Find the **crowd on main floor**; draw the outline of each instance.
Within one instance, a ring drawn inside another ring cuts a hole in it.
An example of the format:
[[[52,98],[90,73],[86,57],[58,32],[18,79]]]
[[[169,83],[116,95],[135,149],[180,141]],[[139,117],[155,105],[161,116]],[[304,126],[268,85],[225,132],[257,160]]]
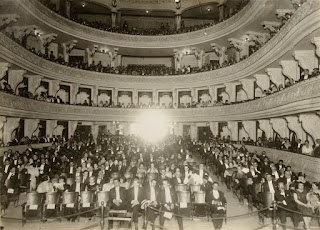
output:
[[[193,142],[187,138],[171,136],[160,144],[146,144],[136,137],[132,136],[118,136],[99,134],[96,145],[91,135],[87,137],[76,133],[72,138],[64,142],[60,139],[49,148],[41,149],[33,149],[30,145],[25,152],[17,152],[7,151],[1,158],[2,165],[1,172],[1,206],[6,209],[10,201],[19,193],[22,183],[27,191],[45,194],[56,192],[63,197],[65,193],[89,191],[96,194],[100,191],[108,191],[109,195],[108,207],[113,210],[123,209],[133,213],[133,222],[137,224],[142,203],[147,202],[152,207],[147,206],[146,217],[154,228],[155,212],[160,210],[160,227],[164,226],[165,218],[164,213],[173,213],[176,217],[180,230],[183,229],[183,213],[191,207],[180,207],[178,199],[179,191],[175,191],[178,185],[186,185],[186,189],[197,185],[205,198],[206,209],[193,207],[195,214],[202,214],[204,209],[207,215],[211,216],[215,229],[221,229],[222,221],[225,217],[226,201],[224,194],[219,189],[219,181],[213,181],[211,172],[217,176],[228,188],[232,188],[239,196],[239,200],[245,198],[258,208],[263,201],[264,194],[270,194],[273,201],[286,209],[278,209],[277,214],[282,224],[286,224],[286,217],[290,216],[295,227],[303,220],[306,229],[309,229],[311,215],[319,215],[320,198],[319,181],[309,182],[303,172],[297,172],[281,160],[274,162],[267,156],[265,150],[261,154],[249,152],[244,144],[240,148],[236,148],[226,140],[217,137],[204,141]],[[196,156],[202,159],[200,163],[195,161]],[[73,209],[68,210],[67,214],[78,211]],[[67,219],[73,221],[75,217]]]

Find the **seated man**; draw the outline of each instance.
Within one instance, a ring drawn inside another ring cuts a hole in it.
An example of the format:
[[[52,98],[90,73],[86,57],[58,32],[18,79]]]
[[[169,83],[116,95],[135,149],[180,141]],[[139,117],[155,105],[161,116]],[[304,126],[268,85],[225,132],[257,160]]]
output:
[[[133,213],[133,221],[135,225],[135,229],[137,230],[138,228],[138,223],[139,211],[141,208],[141,203],[143,199],[144,194],[143,193],[143,189],[140,187],[139,178],[136,177],[133,182],[133,187],[131,187],[128,191],[128,200],[127,198],[128,204],[128,210]]]
[[[223,221],[223,218],[226,214],[225,206],[226,204],[226,200],[223,192],[219,190],[218,189],[219,185],[218,182],[214,182],[213,185],[213,189],[212,191],[208,191],[205,198],[206,202],[209,206],[209,211],[212,217],[214,218],[221,217],[221,219],[213,219],[212,221],[215,229],[217,230],[221,229]]]
[[[152,230],[155,230],[155,228],[154,224],[156,216],[156,212],[155,210],[159,209],[159,205],[157,200],[159,192],[159,189],[157,185],[157,182],[154,178],[153,180],[152,178],[151,183],[147,183],[144,187],[144,196],[145,194],[144,200],[142,203],[142,207],[143,205],[146,210],[147,208],[146,215],[146,220],[151,222],[152,228]]]

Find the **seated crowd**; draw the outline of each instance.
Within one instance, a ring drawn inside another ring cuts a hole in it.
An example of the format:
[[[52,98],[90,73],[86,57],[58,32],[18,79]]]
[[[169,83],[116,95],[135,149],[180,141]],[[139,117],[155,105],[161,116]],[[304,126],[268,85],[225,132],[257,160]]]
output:
[[[218,189],[219,183],[213,181],[206,170],[210,170],[229,188],[240,194],[240,201],[245,197],[260,209],[259,204],[263,203],[263,194],[270,193],[278,205],[300,213],[295,213],[279,208],[277,212],[282,224],[286,224],[286,217],[291,215],[295,228],[302,219],[307,230],[311,219],[308,215],[319,213],[320,197],[319,182],[309,183],[303,173],[296,173],[280,159],[277,163],[271,161],[263,151],[261,155],[254,153],[250,153],[244,145],[238,149],[229,143],[225,143],[218,137],[202,142],[192,142],[187,138],[171,136],[159,145],[146,145],[134,136],[126,136],[98,135],[97,146],[90,135],[86,139],[76,133],[71,139],[65,142],[57,142],[51,147],[44,149],[28,149],[24,152],[5,152],[2,158],[3,165],[1,171],[1,197],[2,207],[7,208],[11,197],[19,188],[19,182],[26,177],[30,179],[26,191],[44,194],[55,191],[62,195],[67,192],[74,191],[80,193],[84,191],[91,191],[95,194],[99,191],[108,191],[110,198],[107,205],[112,210],[126,210],[133,213],[132,217],[136,230],[141,207],[146,209],[146,219],[151,223],[153,230],[157,211],[160,210],[160,227],[164,226],[165,219],[164,213],[173,213],[176,217],[180,230],[183,229],[183,219],[181,215],[188,207],[179,206],[177,185],[186,184],[191,190],[193,186],[198,186],[205,196],[206,209],[194,207],[196,214],[201,214],[201,210],[206,210],[207,215],[214,217],[212,221],[215,229],[221,229],[223,220],[226,214],[226,200],[223,192]],[[193,156],[200,156],[203,163],[197,164]],[[73,221],[76,217],[67,218]],[[147,202],[147,206],[142,205]]]
[[[198,25],[190,26],[186,27],[183,19],[181,23],[181,28],[178,30],[171,28],[170,27],[169,23],[161,23],[160,27],[154,28],[139,28],[128,25],[127,21],[124,21],[122,27],[118,26],[112,27],[111,24],[107,24],[100,21],[89,21],[85,19],[74,17],[72,17],[71,20],[86,26],[110,32],[125,34],[136,35],[146,35],[151,36],[162,35],[166,35],[186,33],[203,29],[212,26],[216,24],[215,22],[205,23]],[[246,6],[249,1],[247,0],[242,0],[237,3],[234,7],[233,12],[227,15],[229,16],[223,20],[225,20],[231,17],[237,13],[245,6]],[[40,0],[45,6],[59,14],[65,17],[64,13],[56,10],[56,5],[51,3],[47,0]]]

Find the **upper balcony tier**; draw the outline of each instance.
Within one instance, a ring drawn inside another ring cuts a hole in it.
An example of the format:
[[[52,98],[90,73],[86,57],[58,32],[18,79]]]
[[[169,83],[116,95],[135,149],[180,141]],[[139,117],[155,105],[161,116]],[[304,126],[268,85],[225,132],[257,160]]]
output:
[[[306,3],[298,9],[288,22],[284,25],[280,31],[255,53],[239,63],[223,68],[217,70],[187,75],[161,76],[135,76],[108,74],[81,70],[53,63],[38,56],[31,53],[1,33],[0,34],[0,58],[6,62],[32,73],[48,78],[79,84],[107,87],[145,89],[163,89],[182,88],[201,87],[211,85],[223,84],[227,82],[236,81],[251,76],[256,73],[273,64],[279,66],[279,59],[284,57],[292,60],[292,50],[300,42],[305,39],[311,44],[309,35],[318,36],[314,33],[319,33],[320,17],[320,5],[318,0],[314,0]],[[315,49],[312,45],[310,49]]]
[[[20,9],[18,10],[25,14],[31,15],[33,17],[26,17],[27,21],[31,22],[35,20],[58,32],[65,34],[74,38],[92,42],[98,44],[108,45],[116,47],[139,48],[175,48],[207,43],[209,47],[211,42],[216,39],[221,38],[233,32],[238,31],[246,25],[258,24],[261,28],[261,20],[256,20],[262,16],[260,15],[275,15],[275,7],[265,7],[269,2],[270,0],[252,1],[238,13],[232,17],[218,24],[201,30],[183,34],[160,36],[148,36],[119,34],[100,30],[88,27],[72,21],[59,15],[56,13],[51,11],[37,0],[24,1],[20,0],[16,1]]]

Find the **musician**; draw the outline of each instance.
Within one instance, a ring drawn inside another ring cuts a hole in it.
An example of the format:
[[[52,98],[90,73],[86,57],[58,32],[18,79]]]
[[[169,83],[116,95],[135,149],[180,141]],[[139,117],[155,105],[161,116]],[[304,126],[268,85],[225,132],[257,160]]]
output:
[[[207,192],[205,199],[207,204],[209,205],[209,209],[210,213],[213,218],[222,217],[226,215],[226,211],[225,208],[226,204],[226,200],[223,192],[219,190],[218,189],[219,185],[218,182],[214,182],[213,184],[213,188],[212,190]],[[223,219],[213,219],[212,221],[215,229],[217,230],[221,229],[223,221]]]
[[[178,208],[178,200],[177,195],[174,189],[170,187],[170,183],[169,183],[168,179],[164,179],[163,182],[163,189],[160,191],[159,196],[159,201],[161,205],[161,209],[162,211],[160,215],[160,224],[161,228],[163,228],[165,220],[164,214],[166,214],[163,212],[173,213],[179,215],[180,213],[179,209]],[[177,216],[176,218],[179,226],[179,230],[183,230],[183,222],[182,217]]]
[[[139,178],[135,177],[133,183],[133,187],[131,187],[128,191],[127,197],[128,205],[128,211],[133,213],[133,221],[135,225],[135,230],[138,230],[138,222],[139,212],[141,208],[141,203],[143,199],[143,189],[140,187]]]
[[[146,218],[147,222],[150,221],[152,225],[152,230],[155,230],[155,228],[154,224],[156,216],[155,211],[151,208],[158,209],[159,209],[159,204],[157,200],[159,195],[159,189],[157,185],[157,181],[155,179],[151,179],[151,182],[144,185],[144,195],[145,193],[144,201],[141,203],[146,204],[145,207],[146,208],[147,208],[146,214]]]

